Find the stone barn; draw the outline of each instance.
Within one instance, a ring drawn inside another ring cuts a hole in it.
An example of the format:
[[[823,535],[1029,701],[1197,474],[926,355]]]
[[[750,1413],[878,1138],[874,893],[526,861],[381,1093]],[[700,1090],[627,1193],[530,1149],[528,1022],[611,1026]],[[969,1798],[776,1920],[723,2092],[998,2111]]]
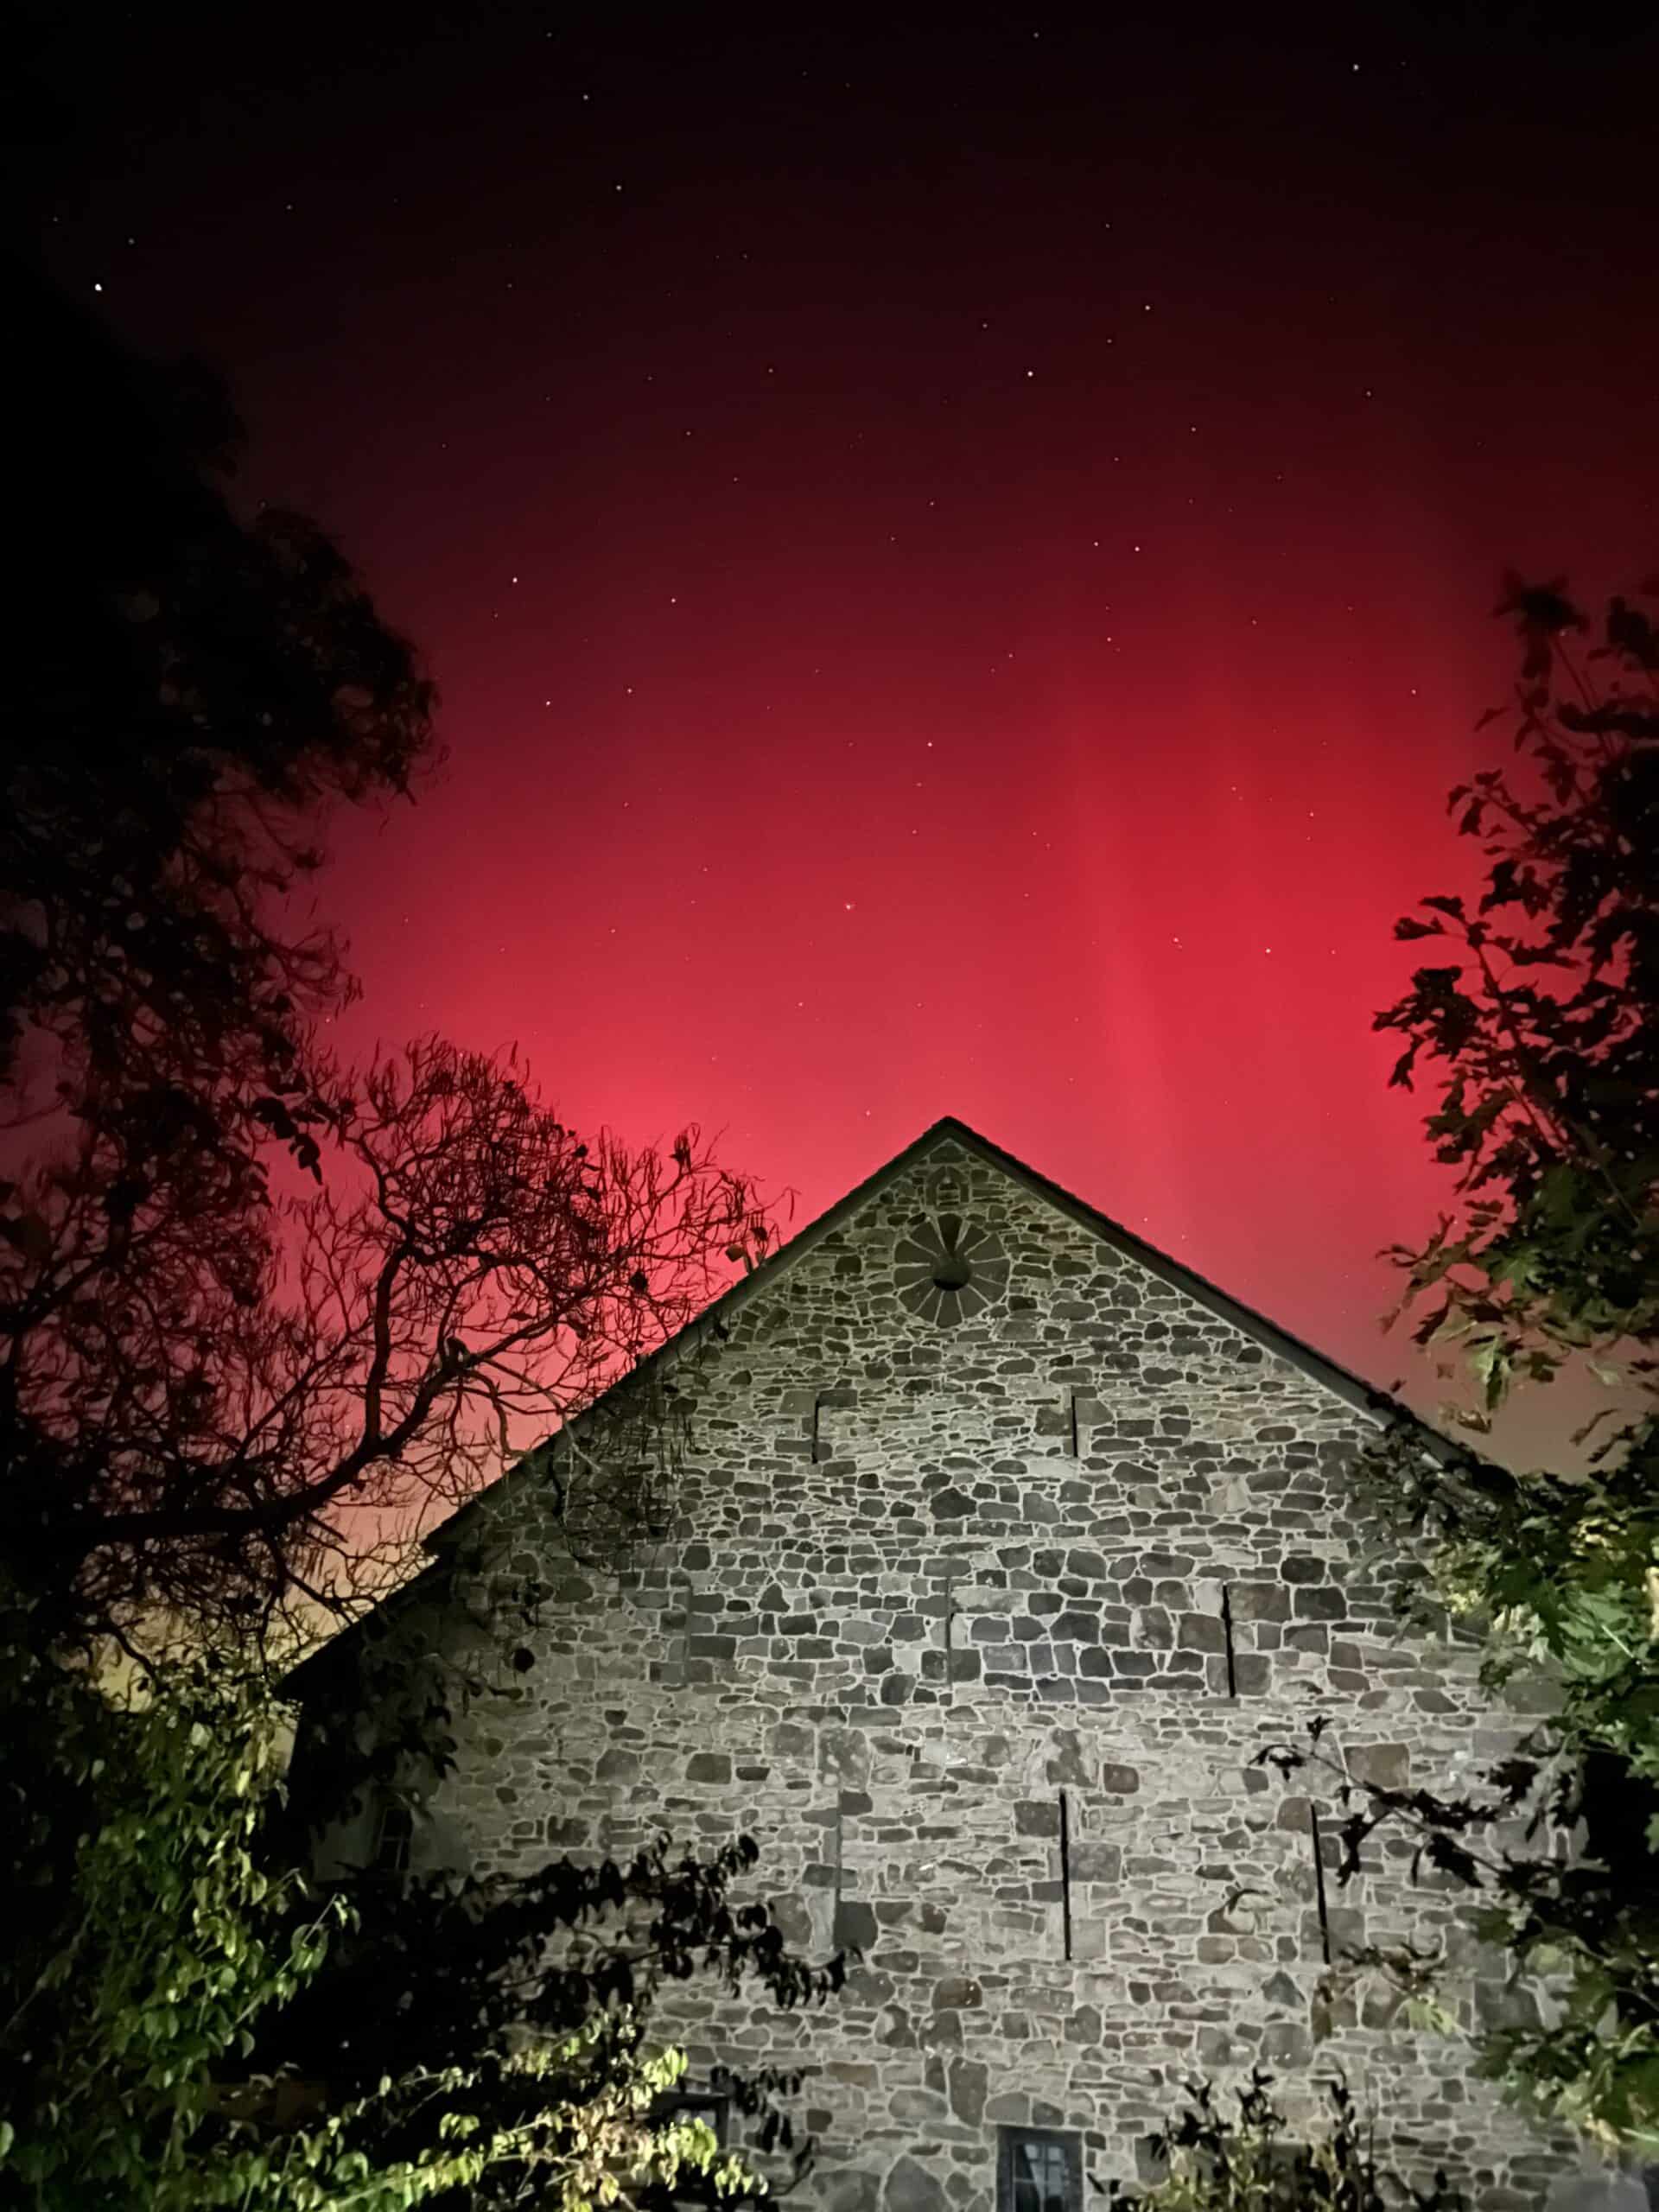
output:
[[[559,1853],[624,1855],[658,1831],[702,1846],[744,1830],[760,1841],[759,1886],[799,1948],[860,1954],[840,1999],[799,2015],[678,1990],[664,2017],[704,2088],[721,2063],[804,2065],[800,2113],[820,2143],[804,2197],[827,2212],[1077,2212],[1137,2161],[1196,2072],[1225,2082],[1264,2063],[1294,2115],[1319,2109],[1316,2083],[1339,2066],[1375,2117],[1382,2148],[1419,2178],[1440,2163],[1487,2208],[1542,2206],[1574,2165],[1471,2078],[1465,2045],[1412,2030],[1381,1986],[1325,2008],[1315,1993],[1327,1960],[1364,1941],[1459,1946],[1465,2018],[1491,2020],[1532,2000],[1469,1943],[1456,1896],[1409,1883],[1407,1847],[1374,1841],[1363,1878],[1339,1889],[1331,1877],[1336,1777],[1284,1784],[1253,1757],[1323,1711],[1331,1748],[1356,1776],[1454,1786],[1510,1744],[1520,1724],[1484,1705],[1466,1645],[1397,1641],[1382,1581],[1364,1559],[1348,1469],[1377,1404],[1363,1383],[963,1127],[946,1119],[793,1239],[654,1359],[655,1375],[683,1387],[691,1440],[666,1539],[611,1575],[572,1560],[533,1453],[461,1516],[503,1561],[529,1553],[559,1586],[535,1660],[467,1715],[460,1767],[420,1807],[335,1840],[335,1860],[404,1855],[521,1871]]]

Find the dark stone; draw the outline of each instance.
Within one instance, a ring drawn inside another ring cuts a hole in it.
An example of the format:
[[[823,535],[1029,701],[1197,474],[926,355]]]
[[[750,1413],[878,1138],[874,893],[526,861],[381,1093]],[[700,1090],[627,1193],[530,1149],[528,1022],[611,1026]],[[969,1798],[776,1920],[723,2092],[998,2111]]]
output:
[[[618,1749],[606,1751],[600,1758],[595,1769],[596,1778],[607,1780],[632,1780],[637,1777],[640,1770],[640,1762],[638,1754]]]
[[[785,1615],[779,1623],[779,1634],[789,1637],[814,1636],[817,1631],[818,1624],[816,1615],[802,1613]]]
[[[1289,1617],[1290,1594],[1282,1584],[1262,1582],[1242,1582],[1230,1586],[1229,1607],[1235,1622],[1245,1620],[1283,1621]]]
[[[1281,1561],[1281,1574],[1283,1580],[1292,1584],[1309,1584],[1323,1582],[1326,1578],[1326,1563],[1314,1555],[1300,1554],[1287,1554]]]
[[[966,1518],[976,1511],[976,1501],[965,1492],[953,1486],[949,1486],[932,1496],[928,1502],[930,1510],[936,1519],[948,1520]],[[912,2163],[901,2160],[900,2164]]]
[[[1100,1786],[1103,1792],[1116,1795],[1130,1795],[1140,1789],[1140,1777],[1138,1770],[1130,1766],[1108,1763],[1102,1768]]]
[[[1187,1611],[1181,1614],[1177,1624],[1178,1640],[1181,1649],[1208,1654],[1224,1653],[1225,1639],[1223,1624],[1217,1616]]]
[[[1344,1592],[1335,1587],[1316,1587],[1298,1588],[1294,1599],[1294,1610],[1298,1618],[1330,1622],[1346,1618],[1347,1601]]]
[[[1262,2057],[1272,2064],[1297,2067],[1309,2065],[1313,2056],[1313,2037],[1308,2028],[1297,2023],[1287,2021],[1274,2021],[1268,2024],[1263,2031],[1262,2041]]]
[[[1089,1615],[1068,1611],[1058,1615],[1049,1625],[1048,1633],[1054,1640],[1093,1643],[1098,1637],[1098,1624]]]
[[[983,2063],[964,2060],[952,2061],[948,2075],[950,2106],[956,2117],[966,2125],[976,2128],[982,2125],[988,2083],[988,2069]]]
[[[1108,1571],[1104,1558],[1101,1554],[1090,1550],[1071,1550],[1065,1556],[1065,1570],[1070,1574],[1088,1580],[1104,1580]]]
[[[1109,1677],[1113,1670],[1113,1655],[1109,1649],[1086,1645],[1078,1655],[1078,1667],[1083,1676],[1095,1679]]]
[[[1038,1801],[1018,1802],[1014,1808],[1016,1834],[1022,1836],[1058,1838],[1059,1832],[1059,1810],[1058,1801]]]
[[[1270,1688],[1272,1663],[1267,1656],[1258,1654],[1237,1654],[1235,1660],[1234,1675],[1236,1689],[1239,1695],[1265,1694]]]
[[[1284,1630],[1283,1645],[1285,1649],[1321,1655],[1325,1652],[1330,1634],[1325,1624],[1317,1622],[1299,1622],[1289,1624]]]
[[[983,2004],[983,1994],[979,1982],[968,1977],[951,1976],[941,1979],[935,1986],[932,2000],[933,2009],[937,2011],[973,2009]]]
[[[699,1752],[691,1755],[687,1764],[687,1779],[693,1782],[728,1783],[733,1778],[730,1757],[723,1753]]]
[[[871,1904],[864,1900],[842,1898],[835,1910],[832,1941],[836,1948],[854,1948],[861,1951],[869,1949],[876,1941],[877,1930],[874,1911]]]

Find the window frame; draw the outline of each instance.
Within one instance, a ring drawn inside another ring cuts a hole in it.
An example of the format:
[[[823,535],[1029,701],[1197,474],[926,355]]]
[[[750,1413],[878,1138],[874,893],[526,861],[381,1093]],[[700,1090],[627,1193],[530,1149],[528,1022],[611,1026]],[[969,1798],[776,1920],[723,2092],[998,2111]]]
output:
[[[1064,2156],[1065,2173],[1065,2202],[1061,2212],[1082,2212],[1083,2188],[1082,2138],[1079,2131],[1040,2126],[1001,2126],[998,2130],[996,2212],[1015,2212],[1015,2148],[1027,2142],[1048,2149],[1058,2147]]]
[[[652,2107],[652,2119],[660,2124],[684,2118],[705,2118],[712,2128],[721,2152],[728,2150],[730,2103],[729,2095],[717,2090],[690,2088],[665,2091]]]
[[[415,1818],[412,1808],[400,1797],[388,1793],[377,1804],[368,1866],[371,1873],[389,1880],[405,1881],[410,1873],[415,1832]],[[389,1832],[395,1827],[397,1838],[395,1858],[388,1855]]]

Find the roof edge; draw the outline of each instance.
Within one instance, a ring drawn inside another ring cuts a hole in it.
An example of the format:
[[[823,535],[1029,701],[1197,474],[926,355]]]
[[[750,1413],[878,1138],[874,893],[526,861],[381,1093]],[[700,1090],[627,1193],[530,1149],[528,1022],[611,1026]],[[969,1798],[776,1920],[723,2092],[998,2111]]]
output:
[[[1420,1432],[1423,1445],[1438,1458],[1468,1448],[1454,1444],[1394,1395],[1369,1382],[1041,1173],[954,1116],[944,1116],[817,1216],[750,1273],[740,1278],[654,1351],[632,1367],[551,1435],[522,1453],[494,1482],[467,1501],[421,1541],[433,1561],[382,1604],[403,1600],[437,1572],[442,1557],[480,1510],[568,1432],[579,1435],[619,1389],[670,1369],[677,1359],[702,1344],[859,1209],[935,1145],[948,1139],[960,1144],[1166,1283],[1372,1419],[1402,1416]],[[294,1684],[330,1654],[341,1655],[360,1635],[361,1624],[353,1624],[291,1669],[284,1683]]]

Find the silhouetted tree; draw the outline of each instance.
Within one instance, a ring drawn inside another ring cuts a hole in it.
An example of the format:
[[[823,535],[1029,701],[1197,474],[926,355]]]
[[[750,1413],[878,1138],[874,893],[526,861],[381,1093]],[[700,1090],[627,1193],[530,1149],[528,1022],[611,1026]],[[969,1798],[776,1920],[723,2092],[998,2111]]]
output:
[[[728,1264],[767,1242],[752,1192],[690,1131],[662,1152],[581,1140],[543,1106],[518,1062],[424,1039],[353,1076],[318,1051],[312,1023],[350,991],[333,940],[286,933],[280,908],[329,800],[402,789],[429,747],[430,690],[327,537],[299,517],[236,515],[221,476],[238,433],[221,387],[201,373],[153,371],[22,277],[34,482],[22,702],[0,761],[0,1079],[41,1156],[0,1185],[0,1847],[9,1896],[28,1901],[0,1960],[0,2184],[48,2205],[411,2205],[447,2187],[586,2198],[614,2181],[640,2202],[698,2175],[745,2187],[703,2132],[654,2116],[676,2061],[647,2043],[652,1996],[664,1978],[707,1971],[800,2002],[836,1979],[789,1958],[764,1908],[728,1900],[753,1845],[486,1885],[434,1879],[398,1894],[318,1900],[306,1880],[308,1833],[276,1786],[270,1635],[298,1605],[346,1617],[383,1592],[421,1529],[690,1319]],[[616,1483],[599,1496],[589,1468],[571,1534],[620,1543],[670,1509],[674,1425],[650,1386],[615,1400]],[[325,1821],[373,1787],[401,1742],[394,1725],[312,1765],[307,1817]],[[456,1686],[398,1653],[394,1706],[418,1718],[423,1762],[440,1772]],[[266,1169],[283,1147],[316,1190],[276,1199]],[[331,1928],[340,1944],[327,2003],[305,2005]],[[765,2077],[734,2090],[781,2136]],[[124,1684],[97,1668],[113,1637],[135,1665]]]
[[[677,1139],[667,1156],[578,1138],[539,1103],[518,1065],[428,1040],[369,1070],[358,1103],[342,1094],[323,1134],[332,1172],[317,1192],[263,1208],[226,1206],[218,1184],[200,1210],[181,1206],[178,1179],[135,1201],[111,1255],[106,1169],[94,1153],[41,1171],[16,1196],[24,1231],[0,1256],[10,1340],[0,1550],[21,1583],[59,1605],[64,1629],[119,1630],[156,1611],[257,1631],[296,1599],[344,1612],[383,1591],[414,1535],[690,1319],[712,1292],[728,1251],[768,1235],[747,1182],[716,1166],[694,1131]]]
[[[223,381],[197,362],[162,366],[132,354],[25,264],[7,269],[17,461],[10,479],[13,538],[25,554],[10,591],[14,684],[0,760],[0,1094],[16,1118],[60,1113],[92,1129],[136,1181],[153,1181],[181,1149],[217,1151],[221,1171],[260,1183],[257,1155],[273,1128],[308,1157],[293,1102],[304,1103],[303,1025],[349,991],[332,938],[286,928],[280,898],[317,860],[319,817],[330,803],[404,792],[432,753],[433,691],[406,642],[386,626],[346,556],[317,523],[287,510],[238,508],[232,480],[245,435]]]
[[[690,1134],[663,1156],[578,1139],[540,1104],[518,1066],[427,1040],[356,1077],[318,1050],[313,1021],[351,989],[332,938],[284,931],[281,896],[311,864],[326,804],[402,790],[430,749],[431,689],[331,540],[303,517],[236,512],[225,479],[241,435],[222,385],[198,368],[163,371],[124,354],[95,325],[25,272],[14,279],[31,437],[21,690],[5,741],[0,830],[0,1076],[41,1156],[0,1184],[0,1557],[65,1636],[129,1628],[141,1613],[259,1624],[293,1598],[338,1605],[373,1587],[397,1545],[689,1318],[727,1254],[765,1236],[750,1191]],[[280,1147],[321,1186],[310,1201],[272,1201],[266,1168]]]
[[[1599,1380],[1611,1398],[1573,1440],[1591,1448],[1586,1465],[1509,1472],[1460,1443],[1427,1457],[1412,1423],[1392,1420],[1368,1463],[1374,1496],[1399,1528],[1432,1539],[1429,1598],[1484,1629],[1485,1678],[1550,1707],[1527,1745],[1465,1797],[1357,1789],[1344,1840],[1344,1877],[1382,1821],[1414,1827],[1426,1863],[1481,1893],[1483,1929],[1523,1965],[1554,1972],[1560,1996],[1535,2019],[1484,2034],[1484,2063],[1523,2100],[1614,2145],[1659,2148],[1659,1428],[1654,1392],[1659,1347],[1659,632],[1635,604],[1611,600],[1597,643],[1562,582],[1532,588],[1510,578],[1499,612],[1519,627],[1522,663],[1513,709],[1517,768],[1484,770],[1451,795],[1460,833],[1478,841],[1486,866],[1480,897],[1432,896],[1395,932],[1441,953],[1376,1025],[1407,1038],[1394,1082],[1434,1069],[1440,1098],[1426,1123],[1440,1159],[1456,1170],[1459,1205],[1421,1249],[1399,1248],[1408,1304],[1427,1304],[1415,1337],[1472,1376],[1482,1403],[1454,1417],[1478,1434],[1513,1389],[1568,1374]],[[1420,1995],[1433,1978],[1432,1961],[1371,1954]],[[1563,1859],[1530,1847],[1547,1825],[1577,1830],[1580,1848]],[[1500,1848],[1492,1827],[1523,1826],[1527,1847]]]

